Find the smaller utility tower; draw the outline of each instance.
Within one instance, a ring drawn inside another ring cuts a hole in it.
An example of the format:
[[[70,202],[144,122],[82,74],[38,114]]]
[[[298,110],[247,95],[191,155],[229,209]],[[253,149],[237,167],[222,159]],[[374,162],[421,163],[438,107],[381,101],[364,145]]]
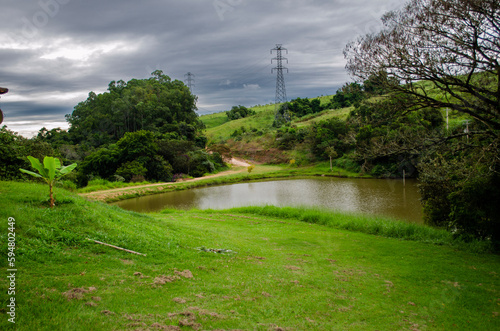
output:
[[[273,61],[277,61],[277,66],[270,71],[273,73],[275,69],[277,72],[276,89],[275,104],[275,121],[274,125],[279,126],[284,123],[290,122],[291,118],[289,112],[287,108],[287,100],[285,84],[283,70],[287,70],[288,73],[288,68],[283,66],[283,61],[287,61],[288,64],[288,59],[282,56],[282,51],[286,51],[288,55],[288,50],[282,47],[282,44],[276,44],[275,48],[270,50],[272,55],[274,50],[278,55],[270,61],[273,63]],[[278,105],[282,103],[282,106]]]
[[[192,94],[192,88],[195,86],[194,83],[195,80],[194,79],[195,75],[190,72],[189,72],[183,76],[187,77],[186,78],[185,81],[187,85],[191,92]]]

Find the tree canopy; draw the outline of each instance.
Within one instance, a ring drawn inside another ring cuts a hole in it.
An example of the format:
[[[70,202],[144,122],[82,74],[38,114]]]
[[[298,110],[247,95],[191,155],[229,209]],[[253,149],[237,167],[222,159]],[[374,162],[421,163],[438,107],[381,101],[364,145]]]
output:
[[[108,85],[108,92],[98,94],[90,91],[88,99],[76,105],[71,115],[66,116],[67,120],[71,125],[69,132],[70,136],[76,144],[87,140],[91,145],[96,146],[118,141],[127,132],[133,132],[143,130],[162,133],[173,133],[194,141],[197,130],[203,126],[196,113],[196,96],[192,95],[188,87],[178,80],[173,81],[160,70],[156,70],[149,79],[133,79],[127,82],[121,80],[117,82],[113,81]]]
[[[381,72],[386,72],[390,79],[386,81],[388,90],[402,92],[409,96],[408,106],[418,110],[426,107],[441,108],[451,108],[468,115],[483,125],[483,130],[489,133],[500,130],[500,87],[499,83],[500,71],[500,3],[496,0],[411,0],[403,9],[387,13],[383,18],[384,29],[378,33],[362,36],[347,45],[344,53],[348,61],[346,68],[355,77],[366,79]]]

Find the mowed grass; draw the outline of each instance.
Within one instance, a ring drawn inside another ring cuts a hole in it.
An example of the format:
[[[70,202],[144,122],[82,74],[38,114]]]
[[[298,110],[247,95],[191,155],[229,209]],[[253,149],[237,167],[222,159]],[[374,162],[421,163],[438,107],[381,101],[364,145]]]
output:
[[[335,228],[335,224],[312,224],[314,213],[293,209],[255,208],[220,211],[188,211],[167,210],[162,213],[143,215],[88,201],[64,190],[56,190],[56,209],[47,208],[47,189],[44,185],[0,182],[0,216],[3,220],[1,262],[5,271],[7,258],[7,218],[16,218],[16,269],[16,330],[145,330],[149,329],[186,330],[405,330],[496,330],[500,328],[499,312],[500,308],[500,257],[492,254],[474,254],[449,245],[391,238]],[[94,239],[143,253],[147,256],[135,255],[90,242],[86,238]],[[329,213],[328,218],[356,223],[361,220],[356,216]],[[0,330],[12,328],[4,307],[0,315]],[[2,290],[1,299],[5,308],[9,296]],[[7,277],[1,277],[2,289],[7,287]],[[215,249],[223,249],[225,253],[216,253]],[[371,222],[367,215],[363,221]]]

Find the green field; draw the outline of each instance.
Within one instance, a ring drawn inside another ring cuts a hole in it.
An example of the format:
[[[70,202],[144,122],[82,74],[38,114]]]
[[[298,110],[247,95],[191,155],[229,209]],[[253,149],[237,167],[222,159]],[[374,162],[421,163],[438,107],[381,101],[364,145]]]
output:
[[[412,228],[374,217],[287,208],[245,208],[223,211],[167,211],[157,214],[137,214],[87,200],[62,189],[56,189],[56,209],[47,208],[48,187],[38,184],[0,182],[0,214],[3,221],[1,259],[2,270],[6,276],[8,217],[15,218],[16,248],[16,330],[27,330],[340,330],[496,330],[500,328],[500,280],[500,259],[498,255],[474,252],[482,248],[453,242],[449,233],[425,227]],[[11,297],[3,290],[0,330],[15,329],[8,321],[6,303]],[[146,255],[136,255],[90,242],[88,238],[126,248]],[[8,288],[7,277],[1,277],[2,288]]]

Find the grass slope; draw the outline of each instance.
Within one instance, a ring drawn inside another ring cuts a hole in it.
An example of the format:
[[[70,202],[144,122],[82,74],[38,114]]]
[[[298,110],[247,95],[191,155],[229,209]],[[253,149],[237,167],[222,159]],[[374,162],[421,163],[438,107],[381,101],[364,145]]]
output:
[[[236,120],[229,121],[225,112],[211,114],[201,116],[200,120],[206,125],[206,129],[205,133],[210,142],[217,143],[224,142],[231,138],[231,134],[239,128],[244,127],[248,130],[255,129],[262,131],[264,133],[277,131],[271,126],[274,120],[275,104],[251,107],[257,114],[252,116]],[[303,117],[292,119],[291,126],[302,127],[310,126],[314,123],[336,117],[345,120],[354,107],[346,107],[348,108],[326,110],[316,114],[307,115]],[[450,111],[449,116],[449,123],[450,129],[458,127],[463,127],[466,120],[471,118],[455,111]],[[329,103],[334,95],[329,96],[323,96],[319,97],[322,105]],[[370,102],[375,102],[380,100],[384,97],[377,96],[369,99]],[[441,113],[446,120],[446,109],[442,109]],[[424,85],[429,85],[430,83],[423,82]]]
[[[144,215],[128,212],[99,203],[88,201],[64,190],[56,190],[56,209],[47,209],[47,189],[44,185],[0,182],[0,216],[3,221],[1,259],[2,271],[7,267],[7,217],[16,218],[16,265],[18,272],[16,287],[17,316],[15,328],[19,330],[140,330],[155,329],[178,330],[228,330],[232,329],[253,330],[492,330],[499,329],[500,258],[496,255],[474,254],[445,245],[440,246],[419,241],[402,240],[338,229],[332,221],[361,222],[358,217],[333,214],[314,217],[297,209],[255,208],[221,211],[197,211],[183,212],[172,210],[159,214]],[[85,238],[92,238],[146,254],[139,256],[89,242]],[[0,330],[13,328],[3,307],[0,316]],[[3,290],[0,297],[4,308],[9,297]],[[209,249],[231,250],[226,254],[215,253]],[[1,277],[2,289],[7,287],[7,277]],[[307,223],[303,221],[322,223],[326,225]]]
[[[200,120],[205,124],[206,128],[205,132],[210,142],[218,143],[229,139],[232,133],[239,128],[244,127],[248,130],[257,129],[264,132],[277,130],[271,127],[274,121],[275,109],[275,104],[269,105],[262,105],[251,107],[256,113],[255,115],[240,119],[231,121],[228,120],[226,112],[222,112],[201,116]],[[309,125],[313,122],[328,119],[334,117],[346,118],[352,107],[336,110],[326,110],[320,113],[306,116],[299,118],[295,118],[291,124],[299,127]],[[331,101],[332,96],[320,96],[319,98],[323,106]]]

